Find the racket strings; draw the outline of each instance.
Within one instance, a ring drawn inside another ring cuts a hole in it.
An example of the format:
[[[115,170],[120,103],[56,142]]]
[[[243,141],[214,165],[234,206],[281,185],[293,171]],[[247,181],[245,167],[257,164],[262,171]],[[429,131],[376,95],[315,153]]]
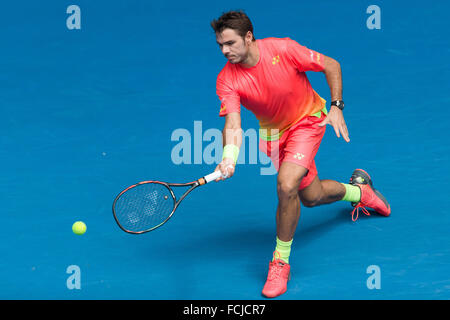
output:
[[[168,188],[164,185],[156,183],[146,183],[134,187],[123,194],[118,200],[115,206],[116,216],[121,226],[129,231],[136,232],[142,231],[154,228],[162,223],[169,217],[173,210],[174,206],[174,199]]]

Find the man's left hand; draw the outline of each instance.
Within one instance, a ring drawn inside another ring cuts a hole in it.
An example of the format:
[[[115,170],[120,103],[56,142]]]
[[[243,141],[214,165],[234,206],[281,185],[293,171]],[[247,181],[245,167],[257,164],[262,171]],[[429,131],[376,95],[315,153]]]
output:
[[[323,121],[318,125],[321,127],[327,125],[325,124],[329,124],[333,127],[338,138],[342,135],[342,136],[346,142],[350,141],[347,127],[344,118],[342,110],[335,106],[332,106],[327,116],[324,121]]]

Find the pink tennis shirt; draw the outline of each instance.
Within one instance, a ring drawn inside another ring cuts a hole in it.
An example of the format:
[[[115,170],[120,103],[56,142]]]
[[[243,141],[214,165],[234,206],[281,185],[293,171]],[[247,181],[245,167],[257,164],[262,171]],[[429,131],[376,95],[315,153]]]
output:
[[[288,38],[267,38],[256,40],[260,56],[256,65],[250,68],[245,68],[238,64],[227,63],[217,77],[216,92],[221,101],[220,116],[224,116],[233,112],[240,112],[240,104],[254,113],[260,124],[261,129],[276,129],[280,134],[305,117],[317,113],[325,107],[325,101],[313,89],[305,73],[307,71],[324,71],[323,56],[319,53],[309,49]]]

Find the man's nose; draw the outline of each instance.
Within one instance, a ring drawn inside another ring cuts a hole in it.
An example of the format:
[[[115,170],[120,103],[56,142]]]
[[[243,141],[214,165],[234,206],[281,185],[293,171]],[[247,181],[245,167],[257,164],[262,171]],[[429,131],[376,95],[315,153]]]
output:
[[[225,56],[226,55],[230,52],[230,50],[227,46],[223,46],[222,48],[222,52]]]

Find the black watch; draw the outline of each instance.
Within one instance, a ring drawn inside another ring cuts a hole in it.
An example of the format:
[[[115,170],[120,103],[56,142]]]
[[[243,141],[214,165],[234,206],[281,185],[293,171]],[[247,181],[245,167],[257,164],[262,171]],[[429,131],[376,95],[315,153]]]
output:
[[[344,108],[344,101],[342,100],[336,100],[331,102],[331,106],[335,106],[339,108],[341,110],[345,109]]]

